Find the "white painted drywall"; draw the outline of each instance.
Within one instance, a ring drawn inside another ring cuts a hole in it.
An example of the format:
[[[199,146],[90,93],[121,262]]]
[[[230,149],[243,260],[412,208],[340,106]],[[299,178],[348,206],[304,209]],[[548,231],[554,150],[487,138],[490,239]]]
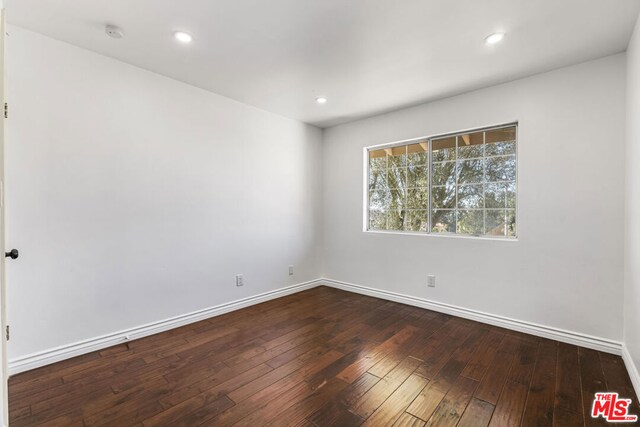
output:
[[[625,249],[624,342],[635,365],[636,372],[640,372],[640,16],[627,51],[627,116],[626,173],[626,216]]]
[[[427,104],[327,129],[324,133],[324,274],[328,278],[429,299],[498,315],[618,341],[622,340],[625,98],[625,55],[621,54]],[[363,233],[363,147],[417,137],[507,122],[519,120],[519,240],[515,242],[424,236]],[[437,275],[437,288],[431,289],[426,286],[428,273]]]
[[[13,332],[8,351],[10,359],[193,311],[320,277],[316,248],[321,218],[321,130],[193,87],[17,27],[10,27],[8,43],[8,91],[11,107],[6,146],[7,170],[7,244],[20,249],[20,258],[8,264],[9,320]],[[236,288],[234,275],[244,273],[245,287]],[[287,276],[289,264],[295,265],[295,276]]]

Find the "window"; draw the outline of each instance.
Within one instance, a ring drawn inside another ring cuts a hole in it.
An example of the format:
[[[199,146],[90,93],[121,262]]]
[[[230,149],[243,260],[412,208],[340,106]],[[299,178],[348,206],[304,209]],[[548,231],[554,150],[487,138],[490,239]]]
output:
[[[367,149],[368,168],[367,231],[392,231],[516,238],[516,212],[517,124],[503,126],[444,136],[415,140],[411,142]]]

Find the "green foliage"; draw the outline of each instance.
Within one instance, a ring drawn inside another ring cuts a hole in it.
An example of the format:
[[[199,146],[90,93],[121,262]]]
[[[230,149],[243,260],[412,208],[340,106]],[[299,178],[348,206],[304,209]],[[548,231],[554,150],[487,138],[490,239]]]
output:
[[[370,157],[369,166],[369,228],[375,230],[418,231],[428,232],[429,210],[431,206],[431,232],[479,235],[516,236],[515,212],[516,202],[516,141],[500,141],[494,132],[491,143],[483,143],[482,133],[467,135],[463,145],[461,137],[449,137],[433,143],[432,164],[430,169],[428,152],[419,150],[418,144],[375,151],[378,155]],[[430,178],[433,184],[429,189]]]

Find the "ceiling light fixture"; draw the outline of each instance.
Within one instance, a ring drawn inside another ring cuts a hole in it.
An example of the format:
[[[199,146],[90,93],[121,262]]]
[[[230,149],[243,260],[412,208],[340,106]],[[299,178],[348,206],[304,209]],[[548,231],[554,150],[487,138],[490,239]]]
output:
[[[105,29],[105,33],[110,37],[117,39],[120,39],[124,37],[124,33],[122,29],[114,25],[106,25]]]
[[[499,32],[491,34],[484,39],[486,43],[491,45],[496,44],[503,40],[503,39],[505,35],[506,34]]]
[[[318,104],[323,104],[327,103],[328,99],[325,97],[318,97],[315,99]]]
[[[185,32],[179,31],[178,31],[174,33],[174,38],[179,41],[183,43],[190,43],[193,39],[191,35]]]

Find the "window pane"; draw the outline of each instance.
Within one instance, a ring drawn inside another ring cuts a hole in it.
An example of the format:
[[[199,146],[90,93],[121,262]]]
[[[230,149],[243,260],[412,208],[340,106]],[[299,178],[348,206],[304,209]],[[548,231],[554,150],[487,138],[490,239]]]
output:
[[[428,209],[428,188],[415,188],[407,190],[407,207],[410,209]]]
[[[428,168],[426,164],[421,166],[411,166],[407,168],[407,188],[418,187],[428,187]]]
[[[386,171],[380,170],[370,169],[369,174],[369,185],[370,191],[380,188],[387,188],[387,176]]]
[[[457,210],[457,233],[462,234],[470,234],[479,235],[484,234],[484,214],[483,210]]]
[[[416,144],[412,144],[407,146],[407,151],[408,155],[407,159],[407,163],[409,166],[422,165],[426,165],[428,162],[428,141],[424,141]]]
[[[403,206],[392,205],[392,209],[388,212],[387,221],[387,230],[403,230],[404,228],[405,219],[406,215],[406,211]]]
[[[406,204],[406,189],[400,188],[389,188],[390,199],[389,204],[389,209],[404,209]]]
[[[369,210],[369,230],[386,230],[386,220],[387,216],[386,212],[378,210]]]
[[[381,188],[383,189],[377,189],[369,192],[369,205],[370,209],[387,210],[390,204],[391,198],[391,193],[387,189]]]
[[[386,154],[385,150],[381,149],[382,150],[373,150],[369,151],[369,164],[370,170],[376,170],[385,169],[387,161]]]
[[[485,184],[485,208],[506,208],[506,188],[507,184],[503,183],[492,183],[488,184]]]
[[[508,141],[516,141],[516,125],[511,125],[513,126],[504,127],[490,130],[486,131],[486,143],[492,143]]]
[[[466,160],[458,162],[458,183],[482,183],[484,175],[484,159],[477,159],[475,160]]]
[[[397,167],[393,166],[388,169],[387,174],[387,182],[389,188],[406,188],[406,179],[407,167]]]
[[[516,163],[515,156],[504,156],[500,157],[486,158],[486,166],[487,182],[502,181],[515,181],[516,175]]]
[[[458,208],[473,209],[480,209],[484,207],[483,188],[483,184],[477,185],[464,185],[458,186],[458,199],[457,197]]]
[[[513,182],[509,183],[493,183],[485,184],[485,208],[515,208],[516,199],[516,184]]]
[[[420,231],[424,232],[428,231],[428,210],[409,210],[408,213],[408,217],[405,223],[405,231]]]
[[[457,141],[458,145],[458,159],[471,158],[476,158],[483,157],[484,153],[483,154],[484,148],[483,146],[484,142],[484,132],[476,132],[478,133],[464,134],[459,136]]]
[[[507,204],[506,204],[508,208],[515,208],[516,206],[516,182],[506,183],[506,200]]]
[[[432,232],[437,233],[456,233],[456,216],[454,210],[434,210],[432,213]]]
[[[449,137],[447,138],[437,139],[432,141],[432,151],[433,161],[437,161],[456,160],[456,137]]]
[[[489,156],[498,155],[515,154],[516,134],[516,129],[515,125],[510,127],[492,130],[485,132],[486,150],[486,155]]]
[[[447,208],[451,209],[455,208],[456,200],[455,188],[454,184],[449,186],[433,186],[431,191],[432,195],[432,203],[434,208],[446,209]]]
[[[503,142],[488,144],[486,146],[486,156],[505,155],[511,154],[515,154],[515,140],[510,142]]]
[[[433,185],[454,185],[455,183],[456,162],[441,162],[433,164]]]
[[[406,166],[407,156],[407,146],[400,146],[386,149],[388,156],[389,168],[394,167],[402,167]]]
[[[516,236],[517,232],[516,227],[516,213],[515,209],[511,209],[507,210],[507,235],[511,237],[512,237]]]
[[[506,236],[506,210],[487,210],[486,215],[485,234],[493,236]]]

